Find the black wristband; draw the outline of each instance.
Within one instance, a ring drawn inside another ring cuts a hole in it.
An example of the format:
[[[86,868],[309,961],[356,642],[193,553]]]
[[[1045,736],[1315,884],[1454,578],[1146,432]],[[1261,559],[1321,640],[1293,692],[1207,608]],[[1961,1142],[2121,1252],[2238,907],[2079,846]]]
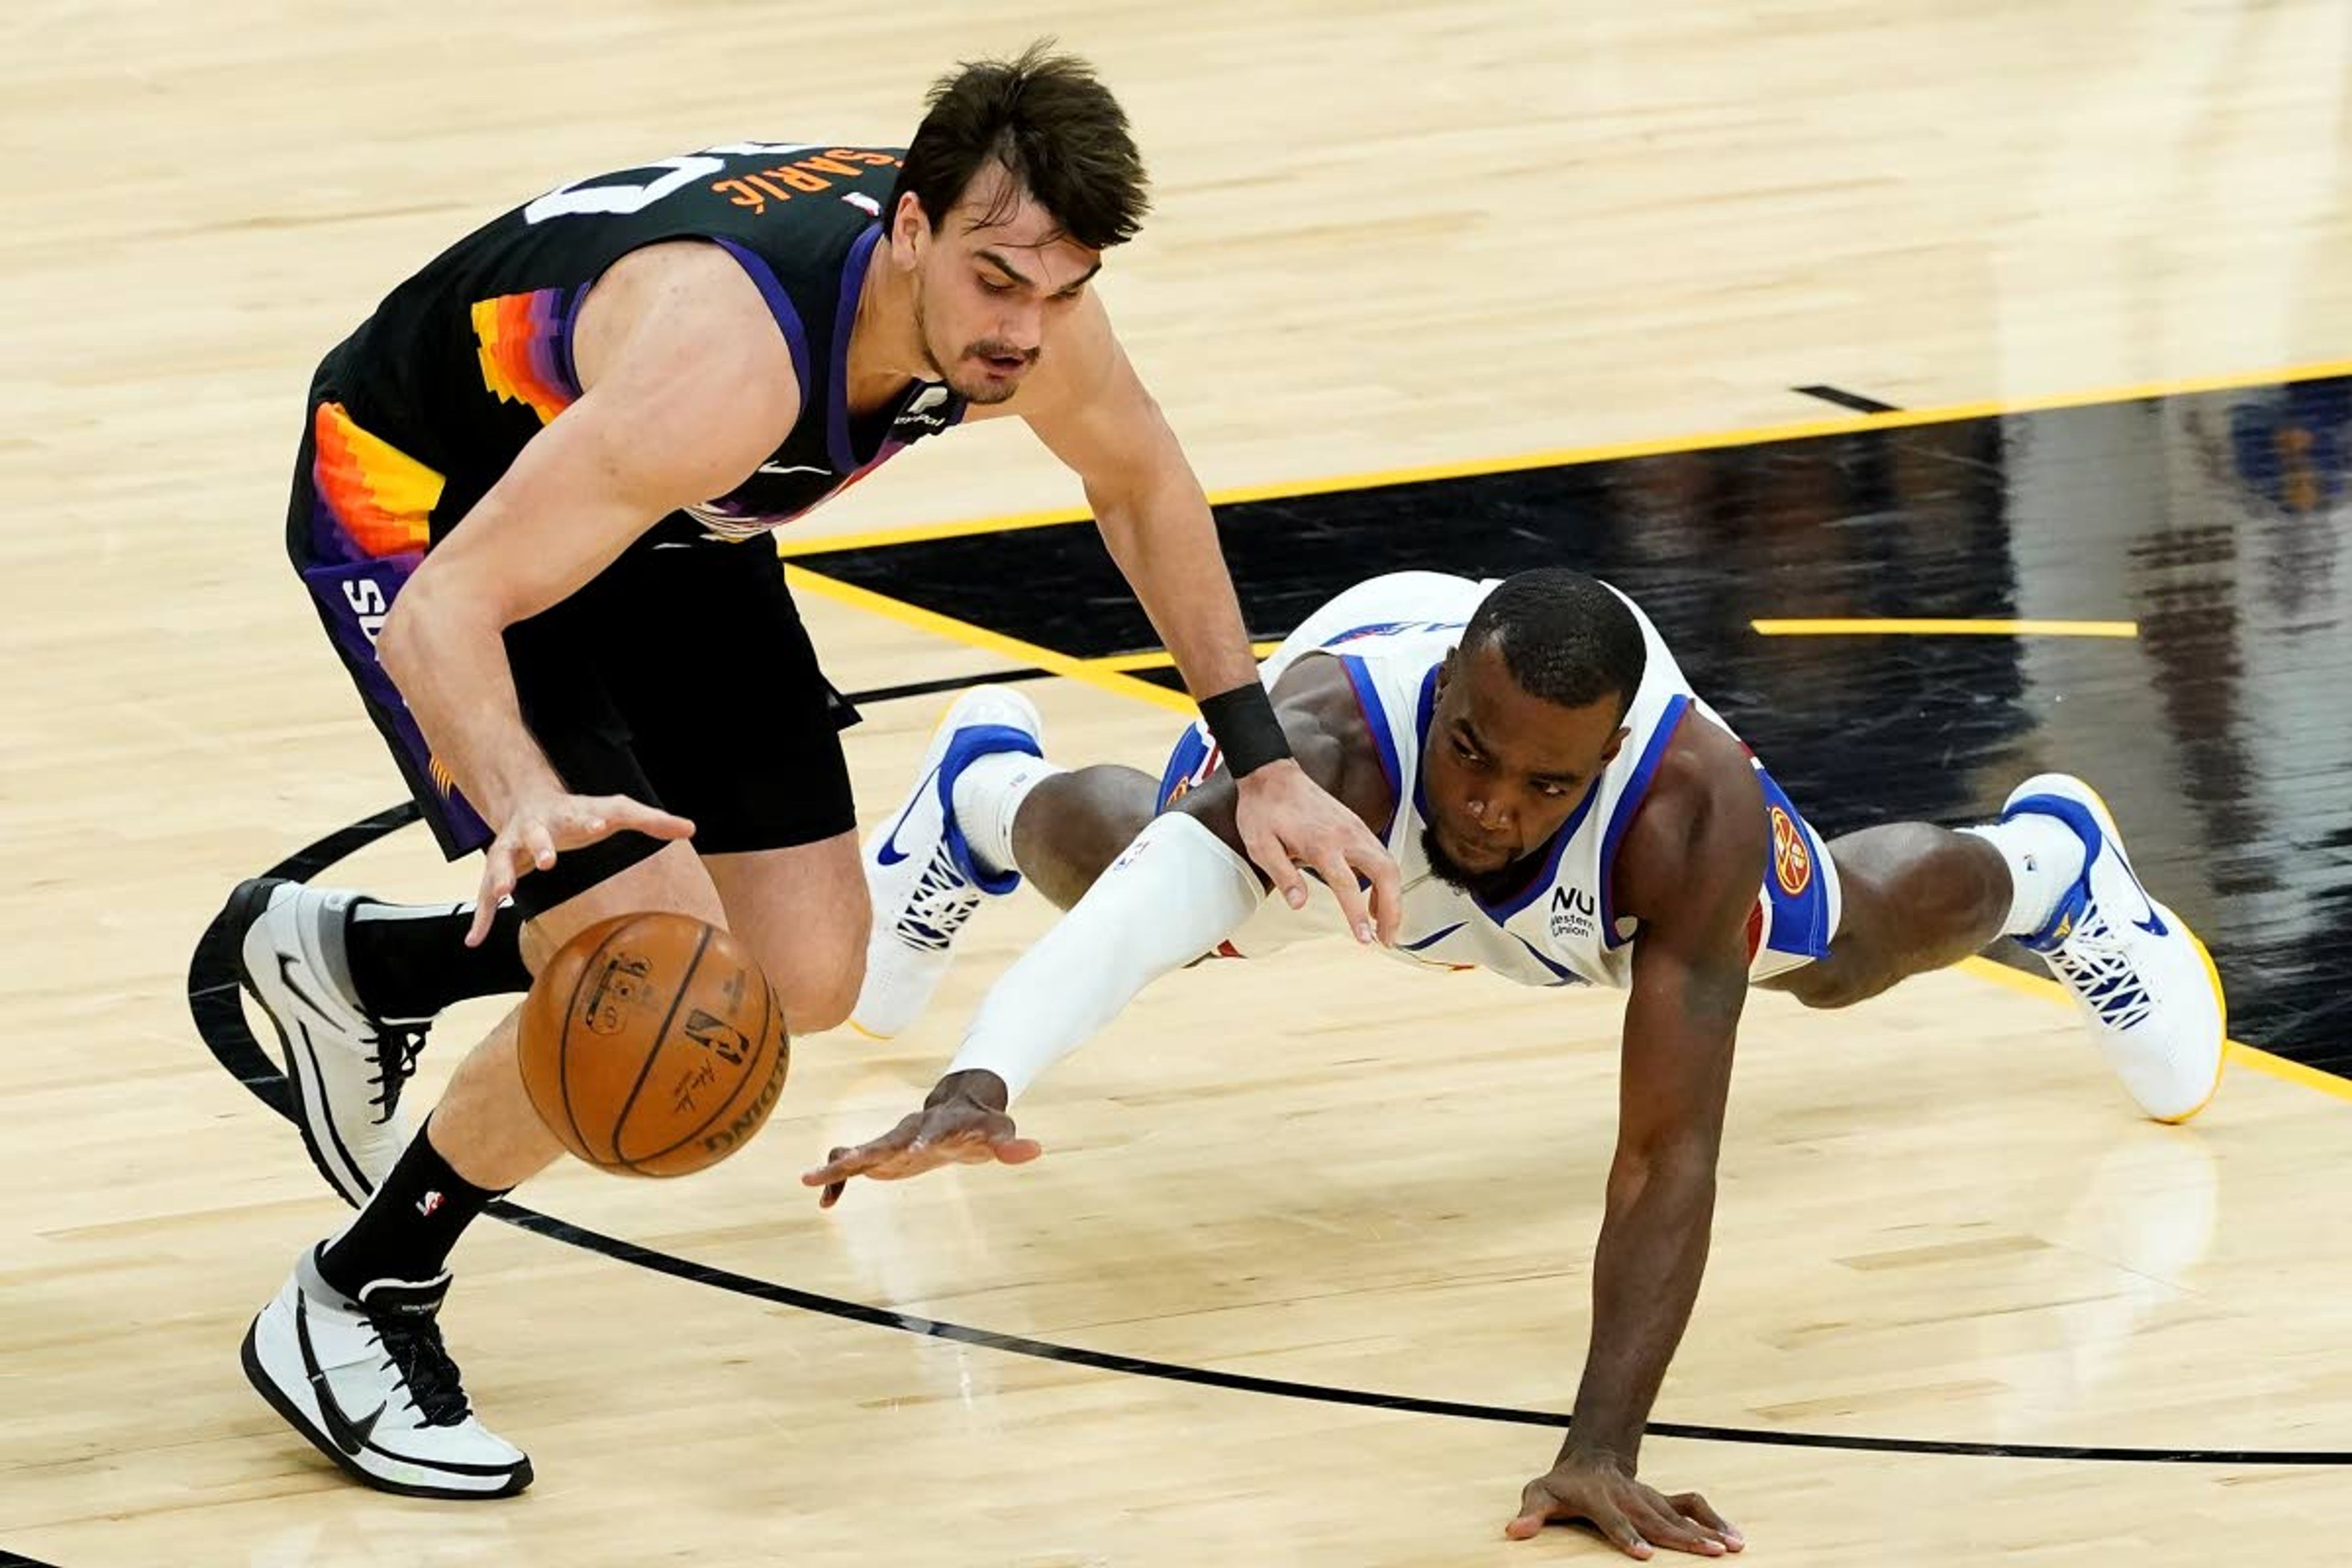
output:
[[[1198,704],[1231,773],[1237,780],[1268,764],[1291,758],[1292,752],[1265,688],[1255,681],[1201,700]]]

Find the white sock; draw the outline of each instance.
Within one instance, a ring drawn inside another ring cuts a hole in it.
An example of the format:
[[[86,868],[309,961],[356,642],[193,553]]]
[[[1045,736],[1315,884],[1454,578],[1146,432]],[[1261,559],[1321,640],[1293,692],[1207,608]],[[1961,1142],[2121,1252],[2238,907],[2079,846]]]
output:
[[[964,767],[950,792],[953,814],[981,868],[992,875],[1019,870],[1013,849],[1013,826],[1022,804],[1037,784],[1069,770],[1027,753],[1008,751],[982,756]]]
[[[2012,906],[2001,931],[2008,936],[2028,935],[2043,928],[2054,915],[2060,902],[2084,869],[2085,849],[2082,839],[2066,824],[2050,816],[2027,811],[2003,823],[1960,829],[1991,843],[2008,864],[2013,887]]]

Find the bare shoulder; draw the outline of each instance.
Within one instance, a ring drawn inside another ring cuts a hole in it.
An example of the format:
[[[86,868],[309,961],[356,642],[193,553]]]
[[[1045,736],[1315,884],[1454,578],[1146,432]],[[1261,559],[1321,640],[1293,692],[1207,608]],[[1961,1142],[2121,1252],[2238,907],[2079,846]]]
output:
[[[1751,900],[1761,879],[1768,840],[1762,794],[1748,752],[1737,739],[1696,710],[1686,713],[1663,753],[1643,801],[1628,830],[1615,864],[1612,897],[1619,910],[1649,923],[1722,900]]]
[[[715,242],[690,239],[661,242],[630,252],[616,261],[592,285],[574,328],[572,350],[583,389],[592,388],[620,366],[634,374],[648,364],[700,363],[735,374],[757,373],[757,381],[742,390],[761,396],[787,391],[796,409],[799,393],[788,342],[758,285],[733,257]]]
[[[1397,802],[1381,762],[1379,740],[1339,658],[1311,653],[1294,661],[1278,679],[1270,695],[1303,770],[1377,832],[1392,818]]]

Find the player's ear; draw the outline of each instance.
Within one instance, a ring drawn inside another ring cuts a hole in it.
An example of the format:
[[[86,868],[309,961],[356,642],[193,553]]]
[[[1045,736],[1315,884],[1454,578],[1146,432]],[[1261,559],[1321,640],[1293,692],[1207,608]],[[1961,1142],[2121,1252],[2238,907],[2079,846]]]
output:
[[[890,240],[893,261],[903,269],[910,269],[919,264],[931,237],[931,226],[918,197],[913,192],[904,192],[899,195],[892,215]]]
[[[1620,726],[1607,743],[1601,755],[1601,760],[1604,765],[1617,757],[1623,743],[1630,734],[1630,727]]]
[[[1458,653],[1458,646],[1448,649],[1442,658],[1438,669],[1434,695],[1441,700],[1451,681]]]

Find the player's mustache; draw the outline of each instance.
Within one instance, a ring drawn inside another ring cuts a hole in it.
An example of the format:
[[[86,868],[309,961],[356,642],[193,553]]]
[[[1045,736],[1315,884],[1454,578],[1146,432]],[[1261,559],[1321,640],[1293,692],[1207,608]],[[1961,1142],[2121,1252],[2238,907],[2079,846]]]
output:
[[[1024,350],[1001,340],[983,340],[968,346],[965,356],[990,359],[1018,359],[1026,363],[1034,363],[1042,353],[1041,349],[1035,348]]]

